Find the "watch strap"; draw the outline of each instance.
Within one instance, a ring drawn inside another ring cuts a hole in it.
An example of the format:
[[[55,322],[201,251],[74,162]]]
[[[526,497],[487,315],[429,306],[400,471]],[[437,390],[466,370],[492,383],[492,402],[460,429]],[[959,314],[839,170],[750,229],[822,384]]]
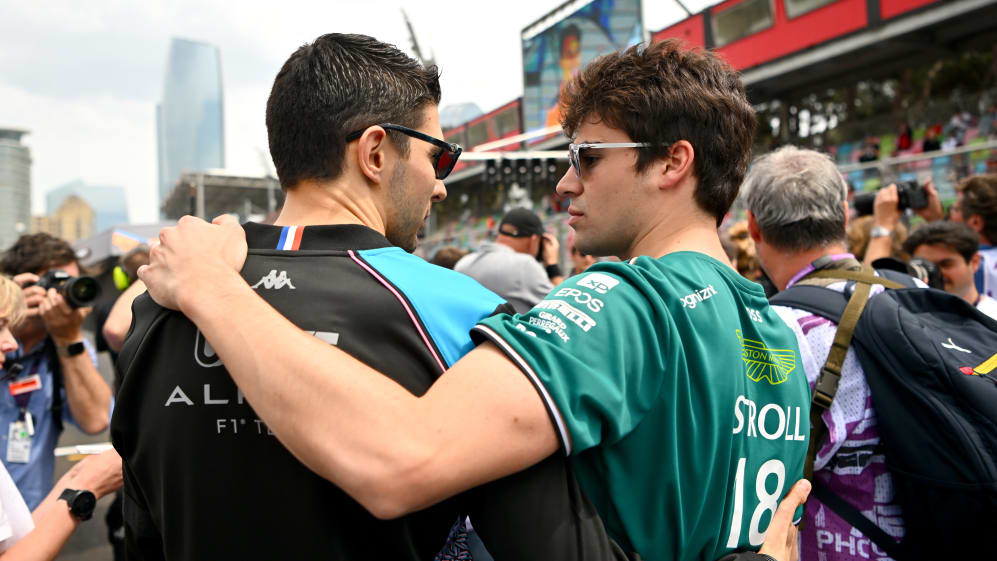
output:
[[[78,341],[62,346],[56,346],[56,349],[59,356],[64,357],[73,357],[85,353],[86,347],[82,341]]]
[[[96,498],[94,494],[87,490],[77,490],[68,488],[63,490],[58,499],[66,501],[72,515],[83,521],[89,520],[92,516],[96,505]]]
[[[870,238],[888,237],[892,235],[892,231],[884,227],[880,226],[874,226],[870,231]]]

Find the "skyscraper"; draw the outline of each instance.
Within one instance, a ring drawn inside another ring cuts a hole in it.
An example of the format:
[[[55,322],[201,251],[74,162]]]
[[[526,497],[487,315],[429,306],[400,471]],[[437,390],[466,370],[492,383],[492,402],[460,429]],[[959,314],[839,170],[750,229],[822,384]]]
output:
[[[12,244],[19,235],[28,232],[31,223],[30,172],[32,162],[29,148],[21,143],[21,137],[29,131],[9,128],[0,128],[0,253]]]
[[[184,170],[190,171],[224,168],[223,95],[219,48],[209,44],[182,39],[174,38],[170,47],[164,84],[162,101],[157,107],[158,160],[159,164],[159,204],[163,202]]]

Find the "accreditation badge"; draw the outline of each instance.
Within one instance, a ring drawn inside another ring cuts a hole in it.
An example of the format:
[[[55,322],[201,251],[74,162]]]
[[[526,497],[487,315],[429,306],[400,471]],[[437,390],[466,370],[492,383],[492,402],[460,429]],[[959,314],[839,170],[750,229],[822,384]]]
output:
[[[6,456],[9,463],[28,463],[30,459],[31,445],[31,437],[27,424],[23,421],[15,421],[10,423],[8,434],[7,452]]]

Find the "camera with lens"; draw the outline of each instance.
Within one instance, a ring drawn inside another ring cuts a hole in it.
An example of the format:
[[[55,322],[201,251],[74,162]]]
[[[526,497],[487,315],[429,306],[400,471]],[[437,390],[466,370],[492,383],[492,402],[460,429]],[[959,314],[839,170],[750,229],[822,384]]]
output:
[[[61,270],[50,270],[40,277],[37,282],[25,286],[37,285],[47,290],[52,287],[57,290],[71,307],[78,308],[91,306],[101,293],[101,286],[94,277],[86,276],[75,277]]]
[[[915,181],[896,183],[898,196],[898,207],[900,211],[904,211],[908,208],[918,210],[928,207],[928,196],[926,190]],[[873,214],[876,192],[867,192],[863,193],[856,193],[853,200],[853,205],[859,216],[869,215]]]
[[[932,288],[940,290],[944,290],[944,279],[938,266],[934,263],[925,259],[919,258],[912,258],[907,265],[907,272],[911,276],[920,280]]]

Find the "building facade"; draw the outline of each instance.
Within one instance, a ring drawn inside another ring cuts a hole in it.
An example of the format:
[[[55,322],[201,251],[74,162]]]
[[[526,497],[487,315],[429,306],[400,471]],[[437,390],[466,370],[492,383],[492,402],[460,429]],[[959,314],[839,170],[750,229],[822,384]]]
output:
[[[130,223],[125,189],[119,186],[91,185],[78,179],[46,192],[45,198],[47,215],[54,216],[66,200],[75,196],[88,203],[94,216],[94,223],[92,227],[97,231],[102,231],[116,225]]]
[[[31,212],[31,185],[30,174],[32,161],[29,148],[21,142],[21,137],[29,132],[25,130],[4,128],[0,132],[0,252],[11,246],[20,234],[27,233],[30,227]]]
[[[71,243],[92,236],[95,232],[95,228],[97,213],[88,201],[78,195],[72,194],[62,199],[58,207],[47,215],[32,217],[32,233],[44,232],[65,240]]]
[[[159,204],[163,203],[184,171],[196,171],[224,168],[223,94],[219,48],[209,44],[175,38],[171,42],[164,82],[162,102],[158,104],[156,117],[157,127],[159,175]]]

